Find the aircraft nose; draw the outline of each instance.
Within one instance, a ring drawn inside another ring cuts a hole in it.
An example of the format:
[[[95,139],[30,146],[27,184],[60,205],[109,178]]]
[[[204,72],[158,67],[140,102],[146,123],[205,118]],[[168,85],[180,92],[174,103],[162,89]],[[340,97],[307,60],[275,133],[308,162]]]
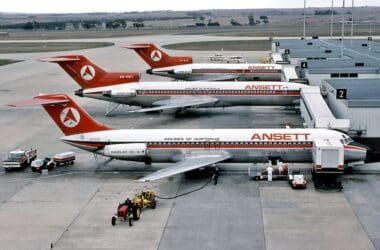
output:
[[[371,151],[371,148],[363,144],[356,142],[352,142],[347,145],[349,145],[359,147],[365,149],[367,151]]]
[[[153,70],[154,69],[150,69],[146,70],[146,73],[151,75]]]
[[[83,89],[80,89],[75,91],[75,95],[80,96],[78,97],[83,97]]]

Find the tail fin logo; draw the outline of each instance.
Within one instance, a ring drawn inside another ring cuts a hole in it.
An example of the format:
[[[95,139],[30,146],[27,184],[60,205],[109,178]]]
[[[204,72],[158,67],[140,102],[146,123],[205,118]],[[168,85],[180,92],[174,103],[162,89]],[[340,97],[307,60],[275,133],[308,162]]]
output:
[[[161,51],[157,50],[154,50],[152,51],[150,56],[153,61],[158,62],[162,59],[162,55]]]
[[[68,108],[63,109],[60,114],[60,119],[62,123],[65,127],[71,128],[75,127],[79,124],[80,120],[80,115],[77,109],[70,107],[66,107]]]
[[[95,71],[94,67],[93,67],[90,65],[85,65],[81,68],[80,72],[82,79],[86,80],[87,81],[91,81],[95,76]]]

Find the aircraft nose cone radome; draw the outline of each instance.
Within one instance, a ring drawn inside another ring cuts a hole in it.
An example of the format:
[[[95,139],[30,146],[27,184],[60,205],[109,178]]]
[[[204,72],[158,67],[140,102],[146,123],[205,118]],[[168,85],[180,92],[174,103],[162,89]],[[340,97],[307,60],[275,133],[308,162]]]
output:
[[[78,97],[83,97],[83,89],[80,89],[75,91],[75,95],[80,96]]]
[[[152,74],[152,69],[149,69],[147,70],[146,71],[147,74]]]

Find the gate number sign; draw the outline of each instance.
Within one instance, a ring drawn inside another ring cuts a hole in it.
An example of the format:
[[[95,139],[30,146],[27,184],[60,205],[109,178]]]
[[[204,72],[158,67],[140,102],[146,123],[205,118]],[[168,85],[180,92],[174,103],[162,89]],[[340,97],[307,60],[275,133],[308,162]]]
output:
[[[337,89],[336,92],[336,99],[347,99],[347,89]]]

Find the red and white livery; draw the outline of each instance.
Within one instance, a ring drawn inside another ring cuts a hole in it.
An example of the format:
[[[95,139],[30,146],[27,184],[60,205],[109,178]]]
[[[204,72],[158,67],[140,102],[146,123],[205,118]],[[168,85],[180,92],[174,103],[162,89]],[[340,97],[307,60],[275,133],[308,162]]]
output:
[[[17,107],[41,104],[65,135],[60,139],[64,142],[87,151],[117,159],[150,162],[173,162],[171,166],[164,168],[139,180],[142,181],[151,181],[222,162],[266,162],[274,157],[285,162],[312,162],[312,155],[313,141],[318,138],[326,140],[340,140],[344,148],[344,163],[363,161],[366,157],[366,148],[354,143],[348,136],[340,132],[326,129],[199,129],[127,129],[115,130],[97,122],[68,96],[64,94],[44,94],[35,97],[31,100],[8,105]]]
[[[84,56],[63,56],[44,59],[44,61],[57,62],[81,87],[75,94],[79,96],[92,98],[107,101],[114,103],[138,106],[144,108],[133,112],[158,111],[168,109],[175,109],[179,110],[190,108],[207,107],[205,108],[239,106],[269,106],[284,105],[288,106],[293,105],[299,102],[301,88],[307,88],[308,86],[302,84],[289,82],[210,82],[205,81],[187,82],[144,82],[132,83],[134,82],[123,83],[115,81],[121,77],[115,72],[112,82],[111,76],[91,80],[86,80],[84,78],[90,79],[89,75],[94,76],[104,75],[103,71],[97,72],[101,69],[91,62]],[[132,76],[131,81],[137,80],[137,74],[135,80]],[[80,74],[82,71],[87,73]]]
[[[47,62],[56,63],[62,67],[76,82],[79,85],[84,89],[98,87],[108,86],[128,83],[137,82],[140,80],[140,72],[108,72],[106,71],[86,57],[82,55],[66,55],[64,56],[60,56],[42,59],[39,61]]]
[[[186,56],[171,56],[160,48],[153,44],[130,44],[122,47],[135,50],[136,52],[151,68],[146,73],[168,77],[180,80],[195,81],[226,81],[230,80],[247,81],[281,81],[282,66],[277,64],[263,64],[241,63],[193,63],[192,57]]]

